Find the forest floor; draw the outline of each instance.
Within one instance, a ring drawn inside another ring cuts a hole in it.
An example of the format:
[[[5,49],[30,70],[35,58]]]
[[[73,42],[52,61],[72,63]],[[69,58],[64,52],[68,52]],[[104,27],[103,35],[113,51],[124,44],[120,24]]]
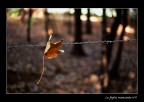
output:
[[[26,47],[7,49],[7,93],[101,93],[101,83],[100,85],[101,80],[99,75],[101,62],[101,44],[96,44],[94,45],[91,44],[87,45],[82,45],[84,50],[87,55],[83,57],[80,57],[72,55],[71,52],[73,49],[73,45],[65,47],[67,46],[63,45],[61,49],[65,49],[65,53],[60,54],[56,59],[45,60],[45,68],[44,75],[42,79],[38,85],[36,83],[41,75],[42,67],[42,59],[44,51],[44,48],[31,47],[31,48]],[[113,88],[110,93],[133,93],[137,92],[137,42],[129,42],[124,44],[123,42],[124,46],[122,54],[122,59],[120,65],[120,72],[122,79],[113,81]],[[8,19],[7,24],[7,46],[18,45],[24,45],[28,44],[26,39],[27,35],[26,30],[26,24],[21,23],[19,20],[14,20]],[[52,42],[56,42],[62,39],[66,42],[74,42],[74,23],[71,28],[72,29],[70,35],[68,32],[68,27],[65,22],[59,21],[55,21],[55,28],[54,34],[52,38]],[[39,45],[45,45],[46,43],[45,33],[43,20],[35,20],[31,28],[31,38],[32,44]],[[85,34],[85,24],[83,21],[83,41],[100,41],[102,36],[101,31],[101,22],[96,23],[92,23],[92,34]],[[115,57],[116,50],[118,46],[118,43],[114,43],[113,57]],[[134,38],[134,34],[126,34],[130,38]],[[112,58],[113,63],[114,58]],[[121,88],[119,91],[119,86]]]

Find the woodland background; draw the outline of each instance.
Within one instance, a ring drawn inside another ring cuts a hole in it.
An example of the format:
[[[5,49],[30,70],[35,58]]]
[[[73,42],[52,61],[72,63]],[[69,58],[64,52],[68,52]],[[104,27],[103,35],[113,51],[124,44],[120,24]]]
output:
[[[49,34],[53,34],[52,42],[56,42],[62,39],[66,42],[99,41],[112,40],[110,41],[118,40],[137,39],[137,9],[115,9],[105,8],[107,9],[99,8],[83,8],[79,9],[67,8],[64,9],[60,8],[10,8],[6,9],[7,17],[7,35],[7,75],[7,93],[136,93],[137,91],[137,41],[109,43],[86,44],[78,45],[63,45],[61,49],[65,49],[65,53],[60,54],[56,59],[45,60],[45,70],[44,75],[41,81],[38,85],[36,83],[39,78],[41,74],[42,66],[42,59],[44,51],[44,47],[28,47],[8,48],[10,46],[17,46],[30,44],[37,45],[45,45],[49,38]]]

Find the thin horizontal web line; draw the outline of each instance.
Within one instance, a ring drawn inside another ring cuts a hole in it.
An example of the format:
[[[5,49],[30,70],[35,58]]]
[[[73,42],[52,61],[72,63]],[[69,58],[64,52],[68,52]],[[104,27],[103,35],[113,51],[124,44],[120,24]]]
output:
[[[113,43],[120,42],[118,43],[122,42],[126,42],[137,41],[137,39],[130,39],[126,40],[116,40],[112,41],[108,40],[102,41],[94,41],[80,42],[66,42],[61,44],[68,46],[69,45],[83,44],[92,44],[105,43],[110,44],[108,43]],[[30,44],[26,45],[17,45],[11,46],[7,46],[8,49],[13,48],[26,47],[44,47],[47,45],[37,45]]]

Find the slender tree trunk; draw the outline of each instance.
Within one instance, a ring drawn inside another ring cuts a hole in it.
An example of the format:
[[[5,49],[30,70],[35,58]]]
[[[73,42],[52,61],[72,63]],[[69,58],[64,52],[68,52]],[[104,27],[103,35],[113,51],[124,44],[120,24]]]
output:
[[[91,28],[90,15],[90,9],[88,7],[87,18],[86,29],[86,33],[91,34],[92,32],[91,33]]]
[[[21,10],[21,22],[24,23],[25,23],[25,18],[26,12],[23,7],[22,9],[21,7],[20,12]]]
[[[67,22],[68,28],[68,34],[71,34],[72,30],[71,32],[71,24],[72,26],[71,21],[71,14],[69,12],[68,16],[69,16],[68,24]]]
[[[119,43],[119,45],[116,58],[112,67],[112,69],[110,73],[111,77],[111,78],[115,79],[113,78],[118,78],[119,72],[118,73],[119,69],[119,66],[121,61],[121,57],[123,48],[123,43]],[[123,40],[123,37],[125,33],[125,29],[127,25],[128,21],[127,16],[127,9],[124,9],[123,12],[123,28],[122,32],[120,36],[120,40]]]
[[[108,85],[109,79],[108,70],[107,55],[107,47],[106,43],[102,43],[102,51],[101,66],[101,74],[103,75],[103,79],[101,84],[102,86],[102,93],[108,92]],[[103,14],[102,29],[102,40],[105,40],[106,38],[107,33],[106,28],[107,24],[106,19],[106,9],[103,9]]]
[[[45,30],[46,38],[46,42],[47,42],[49,37],[48,34],[48,24],[49,22],[48,13],[47,9],[44,10],[45,18]]]
[[[80,17],[81,13],[81,9],[75,9],[75,42],[82,42],[82,32],[81,27],[82,25]],[[75,44],[72,52],[73,55],[80,56],[84,56],[85,54],[84,50],[83,49],[81,43],[80,45],[76,44],[76,46]]]
[[[29,12],[29,16],[27,26],[27,39],[28,43],[31,43],[30,30],[31,32],[31,23],[32,13],[32,9],[30,7]]]
[[[68,32],[66,33],[71,34],[71,19],[70,8],[69,11],[67,15],[68,18],[66,22],[67,27],[68,31]]]
[[[117,9],[116,12],[117,10],[117,17],[116,17],[112,26],[110,34],[107,36],[107,40],[112,40],[113,41],[115,39],[117,30],[119,25],[121,21],[121,9]],[[107,56],[108,64],[109,64],[111,56],[113,45],[113,43],[109,43],[108,45],[107,43]]]
[[[138,18],[137,13],[138,13],[137,9],[135,10],[134,11],[136,15],[135,16],[134,22],[135,34],[135,39],[137,39],[137,29],[138,31],[137,26],[138,22],[137,21],[137,16]]]

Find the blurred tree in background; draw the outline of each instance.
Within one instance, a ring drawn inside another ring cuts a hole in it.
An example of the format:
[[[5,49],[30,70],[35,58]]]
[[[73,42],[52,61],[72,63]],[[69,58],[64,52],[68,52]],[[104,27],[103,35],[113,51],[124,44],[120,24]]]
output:
[[[32,13],[32,9],[30,7],[29,12],[29,16],[27,24],[27,39],[28,43],[31,43],[31,36],[30,38],[31,34],[31,25]]]
[[[90,9],[88,7],[87,12],[88,10],[87,14],[87,18],[86,27],[86,33],[91,34],[92,33],[91,30],[91,26],[90,15],[91,17],[90,13]]]
[[[81,9],[75,9],[75,15],[74,13],[75,17],[75,41],[73,42],[82,42],[82,31],[81,28],[82,30],[81,26],[82,28],[82,23],[80,18],[81,14]],[[85,54],[84,50],[83,49],[81,44],[79,45],[74,45],[74,47],[72,53],[74,55],[80,56],[84,56]]]

